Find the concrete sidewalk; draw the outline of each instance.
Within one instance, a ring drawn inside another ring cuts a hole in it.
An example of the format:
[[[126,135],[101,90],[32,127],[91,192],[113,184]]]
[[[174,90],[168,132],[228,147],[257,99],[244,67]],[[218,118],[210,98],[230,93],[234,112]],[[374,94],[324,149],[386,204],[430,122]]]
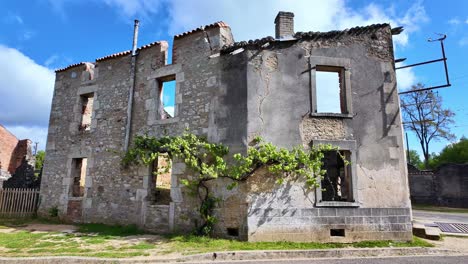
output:
[[[398,256],[426,256],[428,255],[435,256],[459,255],[463,253],[452,250],[429,248],[413,247],[415,248],[381,248],[341,249],[313,250],[276,250],[254,251],[231,251],[199,254],[175,258],[130,258],[120,259],[81,257],[42,257],[20,258],[0,258],[0,264],[21,263],[46,264],[63,263],[67,264],[84,263],[162,263],[199,262],[241,261],[248,260],[252,261],[269,260],[304,259],[341,258],[385,257]]]
[[[441,212],[418,210],[413,210],[413,226],[421,225],[426,226],[426,229],[435,229],[440,231],[440,234],[445,235],[468,236],[468,213],[457,213]],[[413,230],[414,233],[414,227]]]

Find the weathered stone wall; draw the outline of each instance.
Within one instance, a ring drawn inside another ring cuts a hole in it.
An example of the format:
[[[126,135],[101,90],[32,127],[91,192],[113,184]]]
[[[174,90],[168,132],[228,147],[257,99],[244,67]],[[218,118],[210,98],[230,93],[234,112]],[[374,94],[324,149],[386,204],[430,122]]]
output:
[[[209,186],[221,201],[215,213],[219,220],[214,231],[216,235],[257,241],[271,239],[276,234],[281,234],[276,240],[296,240],[345,241],[376,239],[410,239],[408,191],[393,60],[390,26],[372,29],[374,35],[363,34],[324,41],[298,40],[277,42],[261,47],[244,49],[232,54],[224,52],[222,46],[232,44],[233,40],[230,30],[224,23],[218,22],[174,37],[173,64],[166,65],[168,44],[162,41],[140,48],[136,60],[136,75],[134,80],[131,75],[131,59],[130,51],[105,57],[96,62],[93,79],[85,70],[89,65],[80,64],[58,71],[52,106],[48,139],[41,192],[40,214],[45,216],[50,208],[57,207],[61,217],[70,221],[118,224],[136,224],[144,228],[163,233],[189,231],[201,224],[198,211],[199,200],[191,195],[179,180],[194,176],[179,159],[173,161],[171,184],[171,200],[166,205],[154,204],[151,168],[142,166],[127,168],[120,167],[121,155],[124,148],[129,93],[133,80],[135,81],[130,138],[130,146],[135,135],[147,134],[159,137],[163,135],[179,135],[187,129],[214,142],[221,142],[230,147],[231,153],[245,152],[248,145],[256,135],[279,146],[289,148],[301,144],[307,146],[325,141],[339,144],[352,149],[354,201],[346,204],[335,204],[335,208],[321,208],[314,191],[305,188],[304,179],[290,179],[283,187],[275,184],[274,178],[265,171],[260,171],[246,182],[231,190],[225,189],[230,180],[222,179],[210,182]],[[311,75],[307,70],[310,63],[319,64],[324,58],[346,64],[346,77],[352,89],[346,103],[351,112],[341,115],[313,115]],[[160,108],[159,94],[162,81],[170,78],[176,81],[175,117],[162,120],[158,112]],[[71,166],[74,158],[88,158],[84,197],[71,197],[70,190],[72,183]],[[94,93],[91,127],[89,131],[79,130],[81,114],[80,95]],[[330,229],[343,229],[347,235],[339,238],[330,237]]]
[[[267,50],[258,51],[254,49],[248,52],[248,140],[258,135],[279,146],[290,148],[297,145],[311,146],[315,141],[335,144],[339,147],[350,146],[352,154],[354,201],[340,207],[340,203],[326,204],[337,208],[320,208],[322,201],[317,201],[313,190],[307,190],[302,181],[290,181],[284,186],[273,186],[260,192],[248,192],[248,238],[255,241],[276,239],[285,240],[353,241],[375,239],[393,239],[402,240],[411,239],[410,205],[402,137],[402,131],[394,67],[390,27],[384,27],[369,35],[338,37],[322,41],[283,42]],[[309,65],[338,65],[344,67],[350,83],[345,89],[351,89],[349,113],[339,114],[327,114],[313,113],[313,100],[327,100],[322,98],[314,98],[314,91],[309,82]],[[343,238],[330,236],[331,229],[344,229],[346,234]]]
[[[419,204],[454,207],[468,208],[468,195],[466,191],[468,187],[468,164],[445,164],[432,171],[420,171],[408,164],[409,170],[409,177],[411,200],[413,204]]]

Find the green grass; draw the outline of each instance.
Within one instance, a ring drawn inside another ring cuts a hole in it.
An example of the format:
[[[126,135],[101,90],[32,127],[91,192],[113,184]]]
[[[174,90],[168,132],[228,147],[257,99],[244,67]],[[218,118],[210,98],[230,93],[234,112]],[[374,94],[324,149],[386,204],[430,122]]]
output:
[[[175,252],[183,252],[184,254],[205,253],[203,252],[222,251],[255,250],[295,250],[316,249],[353,248],[398,247],[433,247],[434,245],[416,237],[413,238],[413,241],[407,242],[379,241],[366,241],[346,244],[344,243],[329,243],[307,242],[302,243],[288,242],[245,242],[233,240],[217,239],[205,237],[191,236],[174,236],[170,238],[168,250]]]
[[[130,246],[126,247],[126,249],[133,249],[144,250],[153,249],[157,246],[154,244],[153,244],[145,242],[139,242],[141,243]]]
[[[10,249],[21,249],[30,248],[34,246],[35,244],[39,244],[43,241],[41,240],[47,235],[43,233],[33,233],[25,231],[18,231],[20,232],[10,233],[4,233],[0,234],[0,245],[3,247]]]
[[[407,242],[382,241],[364,241],[350,244],[354,247],[359,248],[365,248],[386,247],[434,247],[434,245],[420,238],[414,236],[413,241]]]
[[[111,226],[100,224],[83,224],[78,226],[79,232],[71,234],[65,234],[57,232],[48,232],[34,233],[29,231],[21,230],[10,232],[0,233],[0,256],[71,256],[88,256],[117,258],[149,255],[148,251],[154,249],[157,245],[145,242],[142,242],[128,246],[117,247],[109,245],[113,241],[118,241],[130,236],[143,234],[143,232],[134,226]],[[16,220],[14,219],[1,219],[0,224],[6,228],[21,228],[33,223],[42,223],[53,224],[47,220],[29,219]]]
[[[433,245],[416,237],[410,242],[374,241],[366,241],[348,244],[338,243],[327,243],[309,242],[305,243],[283,242],[251,242],[186,235],[173,235],[162,238],[156,238],[152,241],[141,238],[137,243],[127,241],[129,237],[144,234],[134,226],[111,226],[100,224],[81,224],[78,233],[66,234],[55,232],[34,233],[29,231],[19,230],[12,232],[0,233],[0,256],[11,257],[18,256],[87,256],[116,258],[140,256],[146,256],[152,253],[160,255],[169,254],[175,252],[186,255],[200,253],[222,251],[261,250],[293,250],[347,248],[352,247],[356,248],[383,247],[432,247]],[[26,221],[21,224],[26,225]]]
[[[432,211],[437,212],[456,213],[463,213],[468,214],[468,209],[464,208],[458,208],[442,207],[427,205],[413,205],[412,208],[416,210]]]

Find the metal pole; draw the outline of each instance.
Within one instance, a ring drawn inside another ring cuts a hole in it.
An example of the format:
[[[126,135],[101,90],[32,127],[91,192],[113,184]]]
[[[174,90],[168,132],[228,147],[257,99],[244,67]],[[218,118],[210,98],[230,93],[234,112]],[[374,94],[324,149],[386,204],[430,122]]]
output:
[[[442,52],[444,65],[446,78],[447,85],[450,85],[449,77],[448,73],[447,60],[445,53],[443,41],[443,39],[440,41],[441,45]]]
[[[132,49],[131,66],[130,73],[130,86],[127,107],[127,120],[125,132],[124,146],[123,149],[125,153],[128,150],[130,138],[132,118],[132,113],[134,94],[136,69],[137,47],[138,32],[139,26],[139,21],[135,19],[134,29]]]
[[[134,32],[133,37],[132,52],[132,56],[134,56],[136,55],[137,47],[138,36],[139,26],[139,20],[135,20],[134,23]]]

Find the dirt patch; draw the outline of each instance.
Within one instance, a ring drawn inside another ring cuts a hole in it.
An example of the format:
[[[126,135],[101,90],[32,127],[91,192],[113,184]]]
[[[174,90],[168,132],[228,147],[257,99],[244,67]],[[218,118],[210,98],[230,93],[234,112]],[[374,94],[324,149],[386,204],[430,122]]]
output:
[[[442,240],[438,241],[434,241],[430,240],[429,242],[434,244],[437,248],[451,250],[460,251],[458,252],[468,253],[468,237],[462,237],[444,236]]]
[[[70,233],[78,231],[78,227],[73,225],[53,224],[31,224],[24,227],[19,227],[15,229],[18,230],[24,230],[34,232],[55,232]]]

